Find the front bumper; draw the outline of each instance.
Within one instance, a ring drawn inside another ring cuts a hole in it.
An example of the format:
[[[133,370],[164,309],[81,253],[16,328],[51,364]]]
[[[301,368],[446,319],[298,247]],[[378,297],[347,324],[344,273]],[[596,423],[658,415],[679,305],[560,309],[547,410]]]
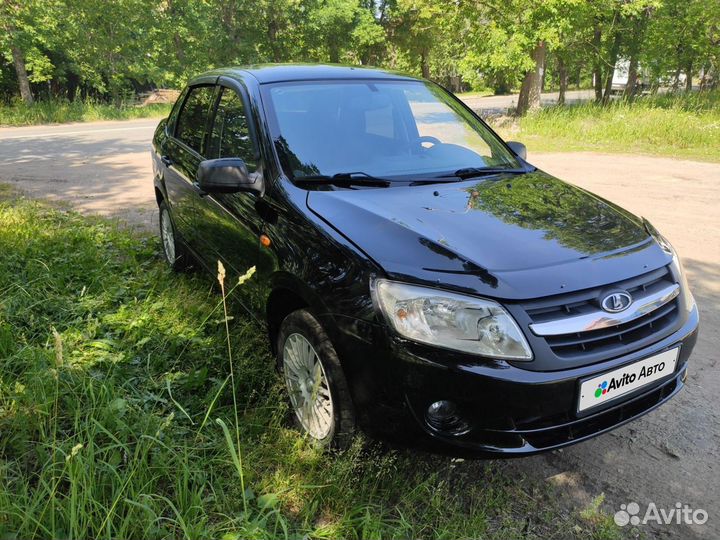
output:
[[[552,450],[576,443],[610,430],[643,415],[667,401],[680,391],[687,376],[687,362],[697,339],[699,316],[695,306],[683,326],[672,334],[648,347],[620,357],[587,366],[552,372],[531,371],[504,361],[486,361],[479,363],[471,356],[409,342],[388,335],[383,327],[362,328],[355,322],[350,332],[338,327],[336,346],[341,355],[361,426],[373,436],[439,453],[476,457],[514,457]],[[675,347],[681,347],[675,373],[599,407],[577,413],[578,382]],[[451,400],[456,406],[471,429],[458,436],[433,430],[425,420],[425,412],[430,404],[439,400]]]

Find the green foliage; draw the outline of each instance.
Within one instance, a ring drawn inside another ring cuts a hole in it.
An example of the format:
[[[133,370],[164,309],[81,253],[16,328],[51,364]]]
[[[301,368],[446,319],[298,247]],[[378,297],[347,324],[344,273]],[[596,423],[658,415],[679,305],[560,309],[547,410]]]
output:
[[[393,451],[359,438],[349,452],[325,456],[290,428],[282,390],[261,329],[240,314],[238,305],[229,301],[230,327],[226,335],[222,299],[211,282],[198,275],[173,276],[160,260],[157,240],[131,234],[99,219],[87,218],[15,198],[0,189],[0,501],[0,537],[43,538],[563,538],[609,537],[610,526],[597,509],[588,518],[558,507],[562,499],[548,484],[538,485],[517,473],[503,472],[499,463],[461,462],[404,451]],[[233,353],[235,400],[231,389],[227,336]]]
[[[140,107],[129,105],[114,105],[88,100],[84,101],[76,100],[72,102],[61,99],[50,99],[28,104],[18,101],[10,105],[0,104],[0,126],[16,126],[53,123],[80,122],[100,120],[119,120],[143,118],[159,118],[167,116],[172,104],[153,104]]]
[[[613,101],[605,107],[592,103],[570,106],[545,108],[536,113],[515,121],[495,121],[498,132],[506,138],[521,140],[528,145],[530,151],[565,151],[572,150],[605,151],[662,155],[680,158],[720,161],[720,91],[691,94],[671,94],[642,97],[632,102],[624,100]]]
[[[544,67],[544,86],[588,85],[594,74],[602,89],[619,59],[630,59],[655,81],[684,72],[707,84],[716,84],[720,74],[720,3],[695,0],[541,0],[532,3],[522,0],[211,0],[171,0],[149,3],[144,0],[5,0],[0,7],[0,94],[17,94],[16,81],[24,76],[15,72],[12,50],[25,60],[27,76],[37,97],[62,96],[72,99],[78,94],[117,100],[126,90],[162,86],[178,87],[196,73],[222,65],[273,62],[341,62],[377,65],[424,75],[444,83],[456,91],[490,88],[503,93],[518,88],[526,73],[534,69],[533,49],[542,42],[548,52]]]
[[[57,46],[56,39],[59,33],[57,16],[59,4],[56,0],[6,0],[0,4],[0,57],[4,57],[7,62],[12,62],[11,48],[15,47],[23,51],[32,82],[40,83],[52,79],[54,66],[46,51]]]
[[[687,73],[697,73],[700,68],[711,71],[716,80],[720,75],[718,69],[720,65],[720,2],[704,2],[681,0],[663,0],[651,19],[647,33],[647,41],[641,52],[641,58],[656,75],[674,75],[674,71],[681,70]]]

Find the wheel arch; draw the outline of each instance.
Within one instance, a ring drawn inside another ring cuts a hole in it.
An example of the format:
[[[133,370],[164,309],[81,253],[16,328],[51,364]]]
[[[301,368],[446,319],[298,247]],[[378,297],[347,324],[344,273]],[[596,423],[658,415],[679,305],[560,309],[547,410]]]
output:
[[[156,183],[154,187],[155,198],[158,205],[159,206],[162,202],[166,200],[166,198],[163,192],[158,186]]]
[[[286,316],[294,311],[305,308],[317,314],[327,313],[326,307],[314,291],[295,276],[285,272],[277,272],[271,279],[271,291],[266,301],[265,312],[270,342],[272,351],[276,353],[276,338],[280,325]],[[331,328],[325,331],[330,332]]]

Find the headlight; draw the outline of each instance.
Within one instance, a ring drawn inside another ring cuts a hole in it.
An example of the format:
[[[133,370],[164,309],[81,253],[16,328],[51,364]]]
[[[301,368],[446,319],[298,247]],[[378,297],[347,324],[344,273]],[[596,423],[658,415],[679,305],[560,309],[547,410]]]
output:
[[[522,333],[513,319],[499,304],[490,300],[471,297],[440,290],[410,285],[381,279],[375,282],[375,293],[377,301],[384,315],[393,328],[403,337],[420,342],[488,357],[517,360],[532,360],[532,353]]]
[[[675,258],[677,257],[675,250],[667,239],[646,219],[642,217],[642,220],[646,230],[653,238],[664,251]]]
[[[671,246],[673,257],[671,265],[676,276],[678,276],[684,299],[685,309],[690,312],[695,307],[695,301],[688,284],[686,274],[679,257],[673,248]],[[670,245],[666,239],[665,242]]]
[[[673,273],[678,277],[681,288],[684,293],[685,303],[685,307],[689,312],[695,305],[695,301],[688,284],[685,272],[679,257],[676,251],[670,243],[649,221],[643,218],[646,229],[648,232],[665,252],[672,256],[671,268],[673,269]]]

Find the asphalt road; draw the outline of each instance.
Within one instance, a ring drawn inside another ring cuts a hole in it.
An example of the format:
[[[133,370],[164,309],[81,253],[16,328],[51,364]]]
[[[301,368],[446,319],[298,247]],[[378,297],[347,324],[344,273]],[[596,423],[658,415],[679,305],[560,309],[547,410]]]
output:
[[[54,200],[69,201],[77,210],[118,218],[140,226],[156,223],[152,178],[149,154],[152,135],[158,119],[117,122],[99,122],[13,128],[0,128],[0,180],[13,184],[32,195]]]
[[[479,97],[467,97],[462,99],[472,108],[487,113],[506,113],[508,109],[516,107],[518,99],[518,94],[506,95]],[[570,90],[566,92],[566,104],[577,103],[583,101],[588,101],[594,99],[594,90]],[[541,106],[556,105],[558,98],[558,92],[541,93]]]
[[[570,508],[581,507],[604,492],[606,510],[613,512],[629,502],[639,502],[642,513],[650,502],[669,510],[678,502],[708,511],[710,520],[703,526],[665,525],[650,530],[651,536],[720,538],[720,419],[717,390],[720,386],[720,370],[717,363],[720,340],[717,330],[720,325],[720,165],[651,157],[586,153],[530,154],[530,161],[549,172],[607,198],[648,219],[668,237],[682,255],[701,313],[702,331],[691,362],[689,381],[684,391],[671,402],[639,420],[587,442],[556,452],[514,461],[498,462],[493,465],[520,482],[525,476],[559,485]],[[143,228],[154,228],[157,222],[149,158],[149,142],[157,120],[132,121],[0,129],[0,182],[8,183],[34,197],[62,201],[83,212],[106,215]],[[462,490],[462,482],[482,481],[483,467],[476,462],[468,461],[455,465],[451,480]]]

